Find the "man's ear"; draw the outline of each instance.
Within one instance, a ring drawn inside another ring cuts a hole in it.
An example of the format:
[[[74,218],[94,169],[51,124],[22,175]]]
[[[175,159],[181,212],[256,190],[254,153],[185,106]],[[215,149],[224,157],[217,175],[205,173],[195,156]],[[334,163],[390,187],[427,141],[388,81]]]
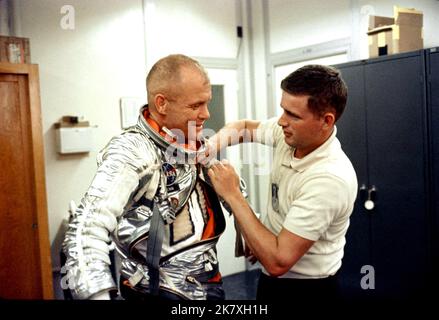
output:
[[[323,128],[327,129],[332,128],[335,122],[335,114],[332,112],[328,112],[323,115]]]
[[[158,113],[162,115],[166,115],[168,110],[167,111],[169,102],[168,101],[164,95],[159,93],[155,95],[154,100],[155,106]]]

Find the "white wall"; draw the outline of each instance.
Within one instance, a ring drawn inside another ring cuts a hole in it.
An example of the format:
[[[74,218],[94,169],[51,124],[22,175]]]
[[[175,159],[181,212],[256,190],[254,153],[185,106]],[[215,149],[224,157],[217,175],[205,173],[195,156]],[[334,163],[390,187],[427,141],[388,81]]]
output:
[[[10,34],[10,21],[9,17],[10,13],[10,9],[9,0],[0,0],[0,35],[6,36]]]
[[[183,1],[173,0],[145,0],[145,25],[147,44],[147,62],[149,67],[159,58],[168,54],[178,52],[191,56],[218,58],[237,58],[238,44],[236,34],[236,0],[224,0],[220,1],[214,0],[187,0]]]
[[[350,36],[351,31],[350,4],[350,0],[333,0],[329,1],[315,0],[270,0],[268,10],[269,10],[270,42],[271,53],[290,50],[290,49],[297,48]]]

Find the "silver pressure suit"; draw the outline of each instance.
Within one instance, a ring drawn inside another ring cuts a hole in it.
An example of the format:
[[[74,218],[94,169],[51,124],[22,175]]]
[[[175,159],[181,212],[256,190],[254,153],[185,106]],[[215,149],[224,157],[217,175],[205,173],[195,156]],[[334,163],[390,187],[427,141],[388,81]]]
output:
[[[146,106],[142,108],[138,123],[112,139],[98,155],[98,170],[87,192],[71,217],[63,246],[63,250],[67,258],[65,267],[72,294],[75,299],[87,299],[97,293],[118,289],[110,272],[109,245],[112,240],[121,258],[121,276],[129,281],[130,285],[140,292],[149,293],[150,279],[146,258],[149,250],[148,240],[154,214],[159,214],[163,226],[159,265],[159,289],[183,299],[206,299],[210,297],[220,297],[224,295],[221,284],[206,282],[218,272],[218,264],[216,254],[216,244],[226,225],[219,200],[209,183],[205,169],[193,161],[196,153],[170,144],[144,120],[143,112]],[[208,219],[207,206],[213,211],[215,226],[214,236],[203,240],[201,235]]]

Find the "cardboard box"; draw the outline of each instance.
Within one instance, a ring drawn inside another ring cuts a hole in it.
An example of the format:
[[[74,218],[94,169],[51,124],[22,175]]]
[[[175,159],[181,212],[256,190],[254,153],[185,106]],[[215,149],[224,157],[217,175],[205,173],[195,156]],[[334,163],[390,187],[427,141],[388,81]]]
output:
[[[80,121],[79,117],[75,116],[63,116],[58,123],[55,123],[55,129],[73,127],[90,127],[89,121]]]
[[[368,30],[371,30],[377,28],[394,24],[394,18],[379,16],[370,15],[369,18],[369,25]]]
[[[28,38],[24,38],[4,36],[0,36],[0,62],[19,63],[31,63],[30,52],[30,46]]]
[[[422,12],[414,9],[395,7],[394,8],[394,17],[385,19],[387,17],[371,16],[369,20],[369,27],[375,27],[368,31],[369,49],[369,57],[374,57],[422,49],[423,47],[423,16]],[[390,22],[393,20],[394,23],[389,25],[379,26],[384,23]]]
[[[402,8],[395,6],[394,7],[394,14],[395,24],[408,26],[422,28],[423,26],[423,13],[420,11],[414,9],[406,8]]]

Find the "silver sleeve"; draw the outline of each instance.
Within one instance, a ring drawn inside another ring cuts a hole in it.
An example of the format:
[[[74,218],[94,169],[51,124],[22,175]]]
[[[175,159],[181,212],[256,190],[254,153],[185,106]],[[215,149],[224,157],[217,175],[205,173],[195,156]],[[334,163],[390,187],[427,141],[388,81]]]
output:
[[[125,134],[112,139],[108,145],[104,148],[98,156],[98,170],[88,190],[70,220],[63,244],[63,250],[66,257],[65,267],[68,286],[74,299],[87,299],[97,293],[117,288],[111,274],[109,254],[110,234],[116,229],[117,219],[122,213],[132,193],[136,190],[143,173],[153,161],[150,147],[143,136],[132,134]]]

